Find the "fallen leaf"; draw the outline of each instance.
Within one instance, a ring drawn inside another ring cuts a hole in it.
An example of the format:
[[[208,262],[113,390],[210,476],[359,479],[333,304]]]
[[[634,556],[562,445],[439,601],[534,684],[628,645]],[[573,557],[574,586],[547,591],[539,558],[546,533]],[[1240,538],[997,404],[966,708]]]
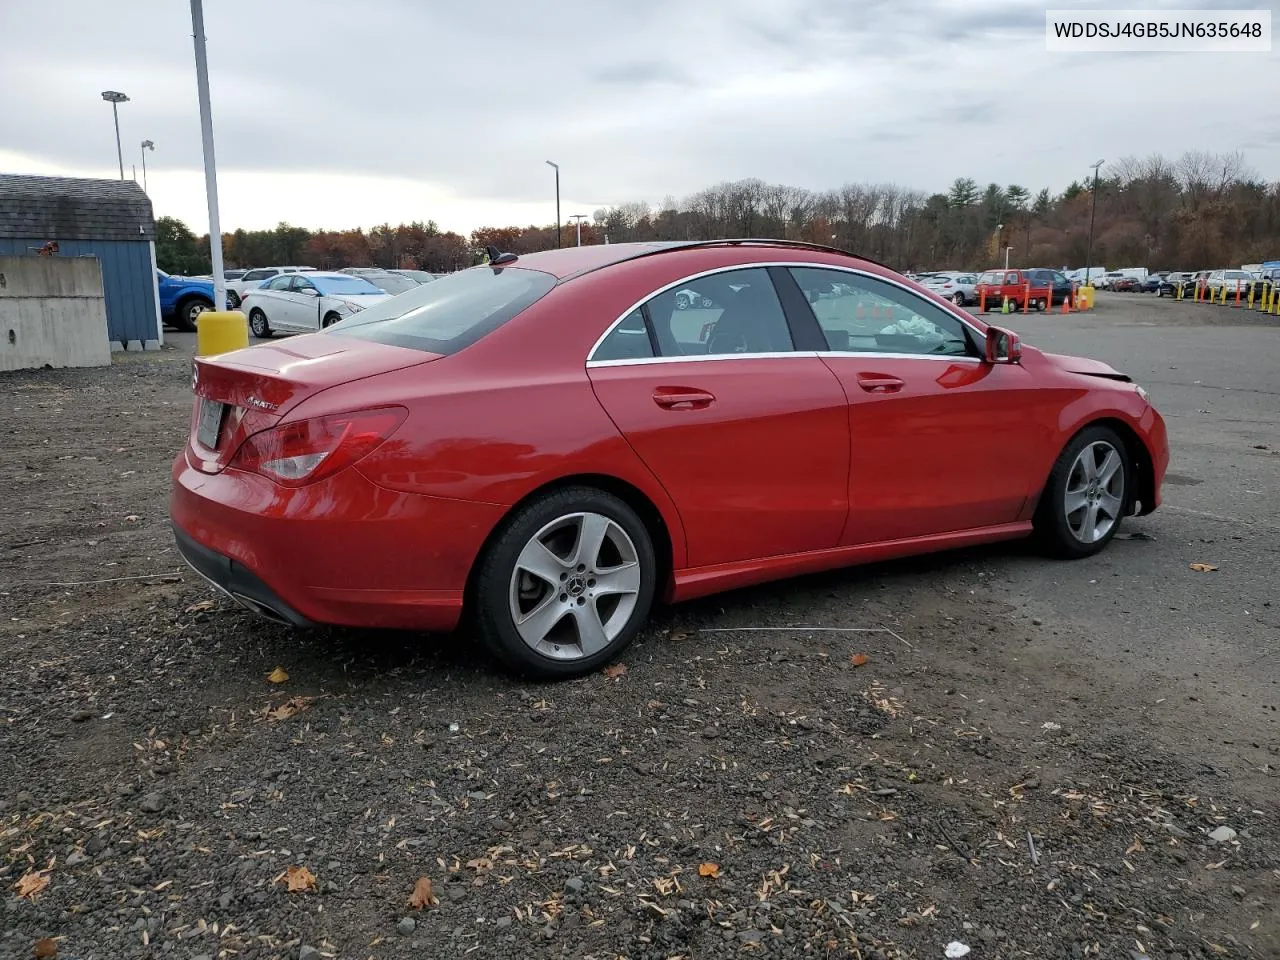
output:
[[[135,523],[139,522],[141,518],[139,515],[129,515],[124,518],[126,522]]]
[[[47,872],[33,871],[27,873],[16,882],[15,888],[19,897],[33,899],[49,885],[49,879]]]
[[[307,709],[315,699],[314,697],[294,697],[274,708],[270,708],[265,711],[265,717],[272,722],[285,720]]]
[[[34,949],[34,956],[39,960],[48,960],[57,956],[57,944],[55,940],[51,938],[44,938],[36,941]]]
[[[289,675],[281,666],[277,666],[266,678],[268,682],[275,684],[280,684],[285,682],[289,679]]]
[[[193,613],[207,611],[215,608],[216,601],[209,599],[191,604],[185,611],[187,613]]]
[[[627,673],[627,668],[625,664],[618,663],[606,666],[603,671],[607,678],[612,679],[617,679]]]
[[[1211,572],[1219,570],[1216,565],[1200,562],[1194,562],[1190,564],[1190,569],[1197,572]]]
[[[867,655],[859,653],[852,656],[850,662],[854,668],[861,667],[869,663],[869,658]]]
[[[705,862],[700,864],[698,870],[699,876],[703,877],[718,878],[719,876],[720,867],[717,863]]]
[[[284,874],[288,892],[298,892],[316,889],[317,879],[306,866],[289,866]]]
[[[1134,842],[1126,849],[1125,854],[1126,856],[1137,852],[1142,852],[1145,848],[1139,839],[1135,838]]]
[[[417,909],[422,909],[428,906],[438,904],[438,899],[434,897],[431,879],[421,876],[416,882],[409,900],[409,905]]]

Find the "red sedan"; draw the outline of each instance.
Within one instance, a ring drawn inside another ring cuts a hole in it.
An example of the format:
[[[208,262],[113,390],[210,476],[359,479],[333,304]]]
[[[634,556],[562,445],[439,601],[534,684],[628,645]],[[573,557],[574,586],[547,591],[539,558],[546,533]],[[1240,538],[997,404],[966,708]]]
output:
[[[633,639],[656,601],[677,601],[782,577],[864,562],[1034,535],[1056,556],[1088,557],[1108,544],[1124,517],[1156,509],[1169,455],[1164,422],[1140,387],[1104,363],[1040,352],[875,263],[829,248],[773,240],[594,245],[521,256],[490,251],[491,261],[386,300],[323,331],[194,361],[191,438],[173,466],[171,513],[179,549],[196,570],[248,608],[283,622],[449,631],[465,612],[489,650],[516,672],[547,677],[579,676],[617,657]]]

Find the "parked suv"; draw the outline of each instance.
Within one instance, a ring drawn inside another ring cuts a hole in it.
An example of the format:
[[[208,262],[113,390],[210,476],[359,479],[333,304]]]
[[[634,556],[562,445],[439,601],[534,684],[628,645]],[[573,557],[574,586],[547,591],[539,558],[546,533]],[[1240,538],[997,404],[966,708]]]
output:
[[[234,309],[239,307],[246,290],[255,288],[270,279],[281,274],[314,271],[315,267],[305,266],[274,266],[276,267],[254,268],[249,270],[236,280],[229,280],[227,284],[229,305]]]

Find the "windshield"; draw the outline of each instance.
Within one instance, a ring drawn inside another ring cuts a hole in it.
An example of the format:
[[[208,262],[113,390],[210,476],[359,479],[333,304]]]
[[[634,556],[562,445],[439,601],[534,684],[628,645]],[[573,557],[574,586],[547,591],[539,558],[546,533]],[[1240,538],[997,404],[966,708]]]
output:
[[[454,353],[470,345],[519,314],[554,288],[557,279],[543,272],[524,268],[484,266],[460,271],[378,304],[328,328],[327,332],[444,354]]]
[[[314,284],[322,294],[336,296],[382,295],[383,291],[364,278],[353,276],[308,276],[308,281]]]

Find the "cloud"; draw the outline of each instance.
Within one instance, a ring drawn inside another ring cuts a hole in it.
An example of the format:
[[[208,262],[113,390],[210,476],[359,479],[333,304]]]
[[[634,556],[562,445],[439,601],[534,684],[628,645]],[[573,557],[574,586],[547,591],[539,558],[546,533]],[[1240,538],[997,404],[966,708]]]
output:
[[[721,180],[755,176],[814,189],[852,181],[892,181],[925,191],[943,190],[956,176],[1061,189],[1097,157],[1249,146],[1248,162],[1270,180],[1280,179],[1280,144],[1257,126],[1256,94],[1271,87],[1280,56],[1271,55],[1050,55],[1043,48],[1044,5],[1024,0],[700,0],[559,0],[554,4],[470,5],[434,0],[307,0],[222,0],[205,8],[217,150],[227,226],[372,224],[385,219],[430,219],[461,230],[500,220],[550,222],[554,216],[553,176],[544,160],[561,164],[562,212],[588,212],[613,203],[681,196]],[[99,91],[121,89],[133,99],[119,108],[126,172],[137,162],[141,139],[155,140],[147,171],[158,209],[204,226],[201,155],[188,6],[168,0],[131,0],[125,11],[90,0],[0,8],[5,54],[0,61],[0,164],[7,170],[114,176],[116,159],[111,113]],[[1176,112],[1177,124],[1158,122],[1164,110]]]

